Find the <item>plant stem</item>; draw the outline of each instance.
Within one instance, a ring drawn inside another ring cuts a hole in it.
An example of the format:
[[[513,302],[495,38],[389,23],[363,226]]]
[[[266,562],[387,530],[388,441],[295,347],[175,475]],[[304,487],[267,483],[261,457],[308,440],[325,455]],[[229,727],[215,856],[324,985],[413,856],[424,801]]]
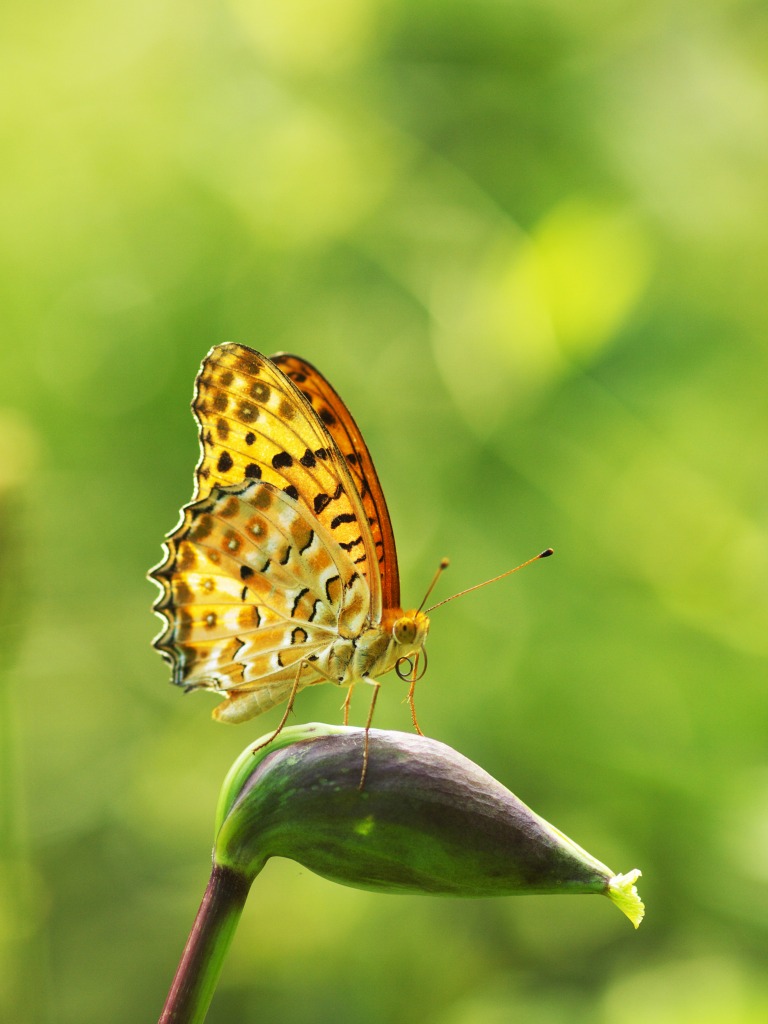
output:
[[[159,1024],[203,1024],[222,968],[223,962],[243,910],[251,882],[242,875],[230,868],[214,864],[208,884],[159,1020]]]

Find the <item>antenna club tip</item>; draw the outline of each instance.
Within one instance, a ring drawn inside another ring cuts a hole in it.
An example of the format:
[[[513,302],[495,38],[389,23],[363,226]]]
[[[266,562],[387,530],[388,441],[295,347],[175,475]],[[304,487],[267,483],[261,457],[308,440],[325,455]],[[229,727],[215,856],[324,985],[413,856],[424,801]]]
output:
[[[441,559],[440,565],[440,569],[443,570],[450,566],[450,560],[446,557],[445,557]]]
[[[554,549],[550,547],[541,552],[537,557],[542,558],[548,557],[554,554]]]

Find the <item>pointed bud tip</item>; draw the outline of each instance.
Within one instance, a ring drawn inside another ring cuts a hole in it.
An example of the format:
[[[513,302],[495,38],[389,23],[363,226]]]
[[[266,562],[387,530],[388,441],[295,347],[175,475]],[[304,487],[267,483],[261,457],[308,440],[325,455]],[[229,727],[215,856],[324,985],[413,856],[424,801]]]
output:
[[[645,907],[636,889],[635,883],[642,873],[639,869],[635,869],[625,874],[618,874],[608,881],[607,895],[629,919],[637,930],[644,917]]]

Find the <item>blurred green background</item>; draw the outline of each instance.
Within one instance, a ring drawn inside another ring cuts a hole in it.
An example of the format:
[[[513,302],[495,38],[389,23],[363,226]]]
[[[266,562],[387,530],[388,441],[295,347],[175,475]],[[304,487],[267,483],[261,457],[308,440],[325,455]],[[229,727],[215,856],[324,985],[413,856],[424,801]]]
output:
[[[3,351],[0,373],[0,563],[2,670],[2,842],[0,1019],[25,1024],[156,1020],[207,879],[215,796],[232,759],[280,718],[278,711],[239,728],[212,724],[208,695],[181,696],[151,645],[155,588],[144,578],[190,492],[198,448],[189,406],[195,372],[211,344],[234,339],[264,351],[293,350],[316,363],[348,402],[374,454],[398,535],[404,603],[417,605],[441,555],[452,558],[439,597],[502,571],[552,543],[557,557],[434,613],[428,674],[416,693],[423,728],[477,761],[616,872],[640,867],[648,917],[638,933],[604,900],[550,897],[471,902],[376,896],[332,886],[290,862],[272,862],[256,882],[208,1020],[410,1024],[753,1022],[768,1019],[768,709],[766,681],[768,346],[768,7],[754,0],[677,3],[397,0],[45,3],[6,4],[0,36]],[[339,722],[342,693],[325,686],[299,696],[297,719]],[[377,726],[409,729],[404,685],[391,673],[378,703]],[[368,695],[358,694],[353,713],[362,722]]]

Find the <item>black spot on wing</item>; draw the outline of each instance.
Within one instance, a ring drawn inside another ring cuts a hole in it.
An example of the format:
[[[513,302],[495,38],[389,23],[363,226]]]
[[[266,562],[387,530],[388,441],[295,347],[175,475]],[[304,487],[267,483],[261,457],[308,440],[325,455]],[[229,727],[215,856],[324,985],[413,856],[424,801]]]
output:
[[[300,602],[305,595],[309,592],[309,588],[304,588],[300,590],[295,599],[293,604],[291,613],[293,617],[294,616]],[[314,614],[315,609],[313,607],[313,612],[308,621],[312,621]],[[315,606],[317,603],[315,601]]]
[[[356,522],[356,517],[350,513],[344,513],[337,516],[332,520],[330,525],[333,530],[337,529],[341,525],[347,523]]]
[[[222,473],[228,472],[233,467],[233,461],[231,456],[228,451],[222,451],[217,462],[217,470]]]
[[[328,602],[331,604],[333,603],[333,599],[331,595],[330,590],[331,586],[339,581],[340,577],[337,575],[330,577],[326,580],[325,590]]]
[[[248,423],[252,423],[259,417],[259,409],[246,401],[240,403],[238,410],[238,415],[241,422]]]
[[[321,492],[317,494],[316,493],[313,504],[315,514],[318,515],[329,505],[332,499],[327,493]]]
[[[260,381],[254,381],[250,389],[250,395],[257,401],[263,403],[269,400],[271,392],[270,386],[264,382]]]

